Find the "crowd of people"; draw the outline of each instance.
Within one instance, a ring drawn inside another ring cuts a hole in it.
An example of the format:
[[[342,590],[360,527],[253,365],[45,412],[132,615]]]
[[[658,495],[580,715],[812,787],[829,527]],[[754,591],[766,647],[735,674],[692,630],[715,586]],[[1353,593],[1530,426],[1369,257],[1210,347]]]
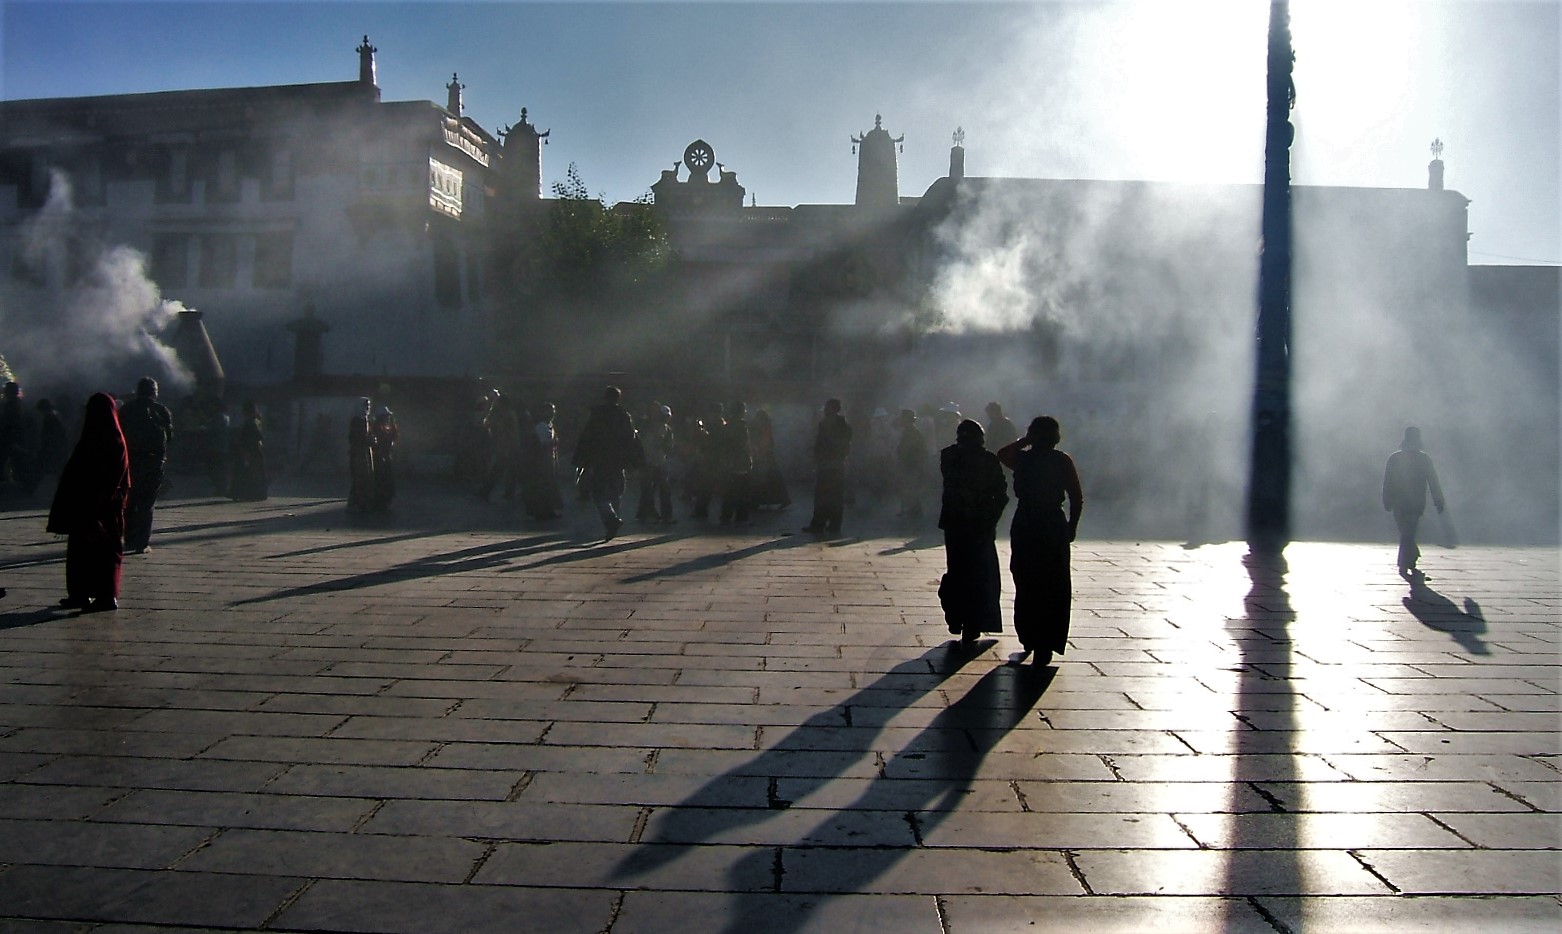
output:
[[[1066,649],[1071,609],[1071,546],[1077,535],[1085,497],[1074,459],[1059,449],[1063,428],[1053,416],[1036,416],[1022,436],[997,402],[991,402],[985,425],[949,404],[933,415],[935,439],[954,438],[933,457],[917,411],[902,409],[892,441],[877,423],[888,418],[883,408],[871,415],[867,476],[891,480],[901,519],[919,521],[934,462],[942,485],[937,525],[943,534],[947,563],[938,593],[949,631],[967,644],[1003,629],[997,533],[1012,497],[1015,506],[1009,530],[1014,629],[1023,648],[1041,666]],[[624,526],[623,503],[631,477],[639,477],[637,520],[654,526],[674,523],[675,465],[682,465],[683,496],[689,517],[708,520],[714,503],[720,525],[745,524],[753,509],[791,505],[771,419],[763,409],[750,416],[744,401],[710,405],[701,416],[675,423],[672,407],[653,400],[638,420],[625,408],[620,388],[607,386],[583,423],[564,472],[555,405],[542,402],[533,415],[497,389],[484,394],[457,449],[466,454],[459,466],[486,502],[498,488],[506,500],[520,498],[532,519],[559,518],[567,484],[595,508],[608,541]],[[50,400],[40,400],[30,413],[14,380],[0,390],[0,481],[31,494],[46,478],[57,475],[46,528],[67,538],[65,607],[92,613],[117,607],[124,554],[147,553],[174,426],[155,379],[143,378],[123,405],[102,391],[87,399],[77,443],[66,457],[67,427]],[[384,512],[396,496],[399,428],[391,409],[364,397],[348,419],[349,511]],[[1413,426],[1384,469],[1383,502],[1401,531],[1397,564],[1405,577],[1418,576],[1417,527],[1429,497],[1439,513],[1446,506],[1435,470]],[[825,401],[812,443],[813,511],[805,532],[840,535],[851,490],[854,432],[838,398]],[[258,406],[246,401],[236,427],[219,408],[202,429],[227,435],[220,490],[236,500],[263,500],[268,494],[264,433]]]

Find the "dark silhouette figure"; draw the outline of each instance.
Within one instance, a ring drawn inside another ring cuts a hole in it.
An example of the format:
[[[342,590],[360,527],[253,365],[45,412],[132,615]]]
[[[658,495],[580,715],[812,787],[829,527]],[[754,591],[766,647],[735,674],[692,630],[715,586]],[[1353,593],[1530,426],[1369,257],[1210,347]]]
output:
[[[371,426],[372,443],[374,451],[373,484],[373,507],[377,512],[386,510],[395,497],[397,486],[397,445],[399,441],[399,427],[391,410],[381,405]]]
[[[1005,446],[1018,439],[1019,435],[1017,427],[1004,413],[1001,405],[996,400],[985,405],[985,412],[988,417],[988,422],[985,428],[986,443],[990,450],[996,450]]]
[[[262,423],[257,405],[252,401],[245,401],[241,406],[241,415],[235,435],[230,498],[243,501],[263,501],[269,497],[269,487],[264,447],[264,436]]]
[[[158,402],[159,387],[155,379],[147,376],[138,381],[135,398],[126,403],[119,412],[120,425],[128,448],[132,483],[126,514],[125,553],[139,554],[148,552],[153,523],[155,502],[163,484],[168,445],[173,435],[172,417],[167,407]]]
[[[508,395],[498,395],[493,401],[485,422],[491,448],[491,457],[487,474],[478,490],[479,499],[487,500],[496,486],[503,484],[503,499],[514,500],[522,469],[521,414],[517,412],[512,398]]]
[[[792,502],[777,456],[773,423],[767,411],[760,409],[754,415],[752,438],[753,456],[752,503],[755,508],[766,507],[787,508]]]
[[[1390,455],[1385,467],[1382,496],[1383,508],[1393,514],[1399,533],[1398,568],[1401,575],[1408,577],[1416,572],[1420,553],[1416,540],[1419,522],[1425,508],[1428,489],[1438,514],[1444,513],[1445,503],[1442,490],[1432,460],[1422,449],[1422,439],[1419,427],[1407,427],[1399,450]]]
[[[940,466],[943,483],[939,528],[944,531],[947,570],[940,585],[939,593],[949,631],[970,644],[982,634],[1002,631],[1000,601],[1001,580],[996,545],[996,527],[1008,501],[1007,484],[1002,465],[995,454],[985,449],[982,425],[968,418],[957,425],[956,442],[940,451]]]
[[[63,467],[70,450],[65,425],[50,399],[40,399],[36,407],[39,425],[38,443],[34,466],[34,486],[45,477],[56,477]]]
[[[841,531],[846,490],[846,473],[852,438],[852,429],[843,414],[841,400],[833,398],[826,401],[814,442],[813,459],[815,470],[814,509],[812,518],[805,530],[811,532],[837,534]]]
[[[585,470],[590,499],[595,504],[603,523],[606,540],[612,540],[624,522],[619,514],[625,487],[625,471],[640,465],[638,437],[631,417],[621,404],[621,390],[611,385],[604,390],[602,403],[592,408],[578,442],[573,458],[573,466]]]
[[[1062,437],[1059,422],[1051,416],[1039,416],[1030,423],[1026,436],[997,451],[997,458],[1013,471],[1013,484],[1017,506],[1011,526],[1011,572],[1015,586],[1014,621],[1017,636],[1027,652],[1035,652],[1035,664],[1050,664],[1053,654],[1065,652],[1070,620],[1071,596],[1070,546],[1076,536],[1083,505],[1082,489],[1074,462],[1067,454],[1055,449]],[[1066,497],[1069,507],[1066,515],[1062,506]]]
[[[671,424],[672,409],[665,405],[656,405],[651,422],[641,434],[641,439],[645,460],[642,470],[642,485],[637,517],[643,521],[656,524],[671,524],[676,521],[672,514],[672,502],[670,464],[675,448],[675,434]]]
[[[917,425],[918,417],[913,409],[903,409],[897,423],[901,432],[895,453],[895,465],[900,504],[899,518],[920,519],[923,515],[922,499],[927,480],[929,461],[927,445],[924,437]]]
[[[62,471],[47,520],[47,531],[67,536],[65,569],[66,596],[59,605],[88,612],[115,610],[121,585],[126,509],[132,481],[129,458],[113,397],[106,393],[96,393],[87,402],[80,438]]]
[[[752,486],[753,459],[751,451],[750,426],[746,419],[746,405],[739,401],[730,405],[727,423],[717,437],[721,470],[721,494],[720,521],[723,525],[747,522],[753,499]]]
[[[348,445],[349,487],[347,506],[348,512],[364,512],[372,508],[374,497],[374,461],[373,428],[371,416],[372,402],[368,397],[360,398],[359,406],[349,418],[347,437]]]
[[[25,483],[30,471],[30,448],[31,434],[22,400],[23,394],[20,385],[14,381],[8,381],[0,392],[0,484],[10,479]]]
[[[531,434],[531,442],[523,446],[527,457],[525,481],[522,486],[528,515],[533,519],[548,520],[557,518],[562,508],[562,500],[558,486],[558,436],[554,423],[557,408],[551,403],[545,402],[538,408],[536,422],[523,429]]]
[[[719,482],[720,472],[720,435],[726,424],[723,408],[720,403],[713,403],[706,418],[695,423],[691,438],[693,455],[689,481],[691,500],[691,518],[708,519],[710,504]]]

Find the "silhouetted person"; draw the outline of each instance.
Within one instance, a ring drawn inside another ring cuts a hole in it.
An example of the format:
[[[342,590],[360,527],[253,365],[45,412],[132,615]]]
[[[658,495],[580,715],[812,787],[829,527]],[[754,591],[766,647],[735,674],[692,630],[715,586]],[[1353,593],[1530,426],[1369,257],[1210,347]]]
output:
[[[708,518],[709,506],[720,482],[721,474],[721,434],[726,424],[723,406],[719,403],[712,403],[706,418],[696,423],[694,437],[694,453],[689,484],[691,489],[691,516],[700,519]]]
[[[33,428],[23,403],[23,395],[20,385],[14,381],[8,381],[0,392],[0,483],[13,479],[25,488],[29,486],[32,470],[32,458]]]
[[[1015,585],[1014,620],[1017,637],[1027,652],[1035,652],[1035,664],[1048,665],[1054,652],[1062,654],[1066,648],[1070,620],[1071,598],[1070,545],[1075,539],[1083,505],[1082,489],[1073,459],[1056,448],[1062,437],[1059,422],[1051,416],[1039,416],[1030,423],[1026,436],[996,451],[998,460],[1013,471],[1013,485],[1017,506],[1011,525],[1011,574]],[[1069,506],[1067,515],[1062,507],[1066,498]]]
[[[146,376],[138,382],[135,397],[120,408],[119,421],[128,450],[132,484],[126,512],[125,551],[133,555],[148,552],[156,499],[163,483],[168,445],[173,433],[171,412],[158,401],[159,388],[155,379]]]
[[[752,445],[754,457],[751,500],[754,507],[776,507],[784,509],[792,503],[777,456],[773,423],[768,413],[761,408],[754,415],[752,435]]]
[[[264,435],[262,422],[256,402],[246,400],[241,406],[241,415],[234,435],[230,495],[232,499],[243,501],[263,501],[269,497],[269,485],[264,446]]]
[[[621,390],[610,385],[604,390],[602,403],[592,407],[573,456],[573,466],[585,470],[589,494],[601,517],[606,539],[613,539],[624,522],[619,514],[625,487],[625,470],[639,465],[637,434],[630,416],[621,404]]]
[[[897,423],[901,433],[895,449],[895,466],[900,505],[899,517],[903,518],[920,519],[923,514],[922,498],[927,482],[929,456],[926,441],[917,425],[918,417],[913,409],[903,409]]]
[[[533,439],[527,449],[526,481],[523,486],[528,515],[533,519],[546,520],[557,518],[562,508],[562,501],[558,486],[558,436],[554,424],[556,409],[552,403],[545,402],[538,408],[535,423],[526,427]]]
[[[1392,513],[1399,531],[1398,568],[1402,576],[1409,576],[1416,572],[1420,553],[1416,540],[1418,525],[1425,508],[1428,489],[1436,511],[1440,514],[1446,509],[1443,493],[1431,458],[1423,451],[1420,428],[1406,427],[1400,449],[1389,456],[1384,473],[1382,499],[1385,510]]]
[[[59,606],[92,612],[116,609],[121,582],[126,506],[132,484],[128,454],[113,397],[99,392],[88,399],[79,440],[61,473],[47,521],[47,531],[67,536],[65,568],[66,595]]]
[[[374,455],[371,399],[365,397],[360,399],[357,407],[348,419],[347,433],[348,447],[349,487],[347,506],[348,512],[362,512],[372,508],[374,499]]]
[[[984,407],[988,420],[985,430],[986,444],[992,450],[997,450],[1018,439],[1019,435],[1017,427],[1004,413],[1000,404],[996,401],[991,401]]]
[[[510,395],[501,395],[494,399],[486,420],[491,446],[491,457],[489,471],[478,491],[479,498],[487,500],[493,489],[502,483],[504,500],[514,500],[520,477],[522,452],[520,414],[516,412]]]
[[[40,399],[36,406],[39,426],[38,439],[33,471],[34,485],[46,477],[57,477],[70,452],[66,428],[50,399]]]
[[[642,491],[637,517],[648,522],[660,524],[671,524],[675,522],[672,513],[672,495],[669,469],[675,446],[674,431],[671,424],[672,409],[665,405],[657,405],[649,426],[640,434],[645,460],[642,470]]]
[[[982,632],[1001,632],[1001,579],[995,541],[997,526],[1009,498],[1004,470],[997,456],[985,448],[983,427],[974,420],[964,419],[956,425],[956,443],[941,450],[942,500],[938,525],[944,532],[947,571],[938,591],[950,633],[960,634],[964,643],[974,642]]]
[[[842,402],[833,397],[825,402],[822,418],[817,429],[813,450],[813,460],[815,471],[814,509],[812,518],[804,530],[816,533],[840,533],[842,524],[846,489],[846,473],[852,438],[852,429],[842,413]]]
[[[387,509],[395,496],[397,488],[397,447],[399,440],[399,427],[391,410],[382,404],[371,425],[371,433],[374,452],[372,508],[379,512]]]
[[[720,522],[724,524],[748,522],[752,500],[752,460],[750,426],[746,419],[746,406],[742,401],[732,403],[727,422],[718,438],[721,469],[721,495]]]

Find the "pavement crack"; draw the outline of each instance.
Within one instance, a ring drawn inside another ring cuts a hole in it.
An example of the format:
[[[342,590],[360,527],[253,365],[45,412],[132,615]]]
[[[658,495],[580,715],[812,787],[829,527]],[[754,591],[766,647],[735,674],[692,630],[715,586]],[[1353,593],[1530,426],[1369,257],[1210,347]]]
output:
[[[965,738],[969,746],[971,752],[980,754],[982,752],[981,748],[977,740],[969,729],[962,728],[960,731],[961,735]]]
[[[840,710],[845,726],[850,727],[854,726],[852,714],[852,709],[850,705],[844,705]]]
[[[1516,802],[1521,803],[1535,812],[1541,812],[1543,809],[1535,805],[1521,796],[1502,787],[1492,782],[1485,783],[1496,792]]]
[[[1070,872],[1087,895],[1093,896],[1098,893],[1095,893],[1077,864],[1076,853],[1072,850],[1061,851]]]
[[[952,928],[949,921],[947,905],[943,896],[934,896],[935,908],[939,923],[941,934],[952,934]]]
[[[628,839],[628,844],[637,844],[641,843],[653,812],[652,808],[648,806],[643,806],[638,811],[635,822]]]
[[[784,848],[777,847],[774,854],[772,866],[772,892],[781,893],[785,873],[784,860]]]
[[[521,776],[506,795],[505,802],[515,802],[535,778],[536,773],[529,770],[523,772]]]
[[[558,721],[550,721],[535,741],[534,745],[542,745],[546,744],[547,737]]]
[[[351,833],[357,833],[386,806],[387,800],[381,799],[374,804],[371,808],[354,823],[348,832]]]
[[[485,848],[482,854],[474,860],[473,864],[463,880],[463,884],[471,884],[473,880],[497,849],[497,843],[489,843]]]
[[[1249,895],[1245,900],[1254,911],[1279,934],[1293,934],[1295,933],[1255,897]]]
[[[444,742],[436,742],[431,749],[422,756],[415,764],[415,766],[424,766],[449,744]]]
[[[1377,869],[1356,850],[1348,850],[1347,853],[1353,858],[1367,871],[1376,878],[1385,886],[1396,895],[1403,894],[1401,890],[1380,873]]]
[[[457,699],[454,703],[447,708],[442,716],[448,717],[456,713],[465,704],[465,699]]]
[[[764,730],[764,726],[755,726],[753,734],[753,739],[751,748],[756,751],[762,749]]]
[[[1288,812],[1281,800],[1273,794],[1254,782],[1245,782],[1247,786],[1266,801],[1274,812]]]
[[[1128,693],[1124,692],[1122,695],[1136,710],[1143,710],[1147,709],[1140,704]]]
[[[570,699],[571,695],[580,687],[580,682],[576,681],[569,684],[558,699],[562,701]]]
[[[313,879],[306,880],[286,897],[281,902],[261,923],[257,928],[262,929],[268,929],[274,921],[278,918],[294,904],[314,885],[317,880]]]
[[[1425,817],[1466,843],[1473,848],[1480,849],[1487,849],[1489,848],[1472,840],[1460,833],[1454,828],[1439,818],[1434,814],[1427,812],[1419,812]]]
[[[616,924],[621,913],[626,895],[625,891],[619,891],[616,896],[610,908],[608,919],[605,925],[598,934],[611,934],[612,930]]]
[[[1176,731],[1166,730],[1164,733],[1177,741],[1190,750],[1193,754],[1201,754],[1200,750],[1197,749],[1180,736]]]
[[[651,701],[647,712],[640,722],[645,723],[650,723],[654,717],[657,710],[659,701]]]
[[[661,750],[659,748],[653,750],[647,754],[644,760],[644,775],[656,774],[657,767]]]
[[[1111,756],[1104,754],[1098,754],[1098,758],[1103,764],[1113,775],[1115,780],[1120,781],[1127,781],[1117,765],[1115,761]]]
[[[915,846],[922,847],[925,845],[919,818],[917,812],[913,811],[906,811],[903,816],[912,834]]]
[[[876,750],[874,752],[876,777],[880,779],[887,779],[887,765],[882,751]]]
[[[1027,797],[1021,788],[1017,780],[1010,780],[1009,786],[1017,801],[1023,813],[1031,813],[1031,809],[1029,805]]]
[[[1197,846],[1200,850],[1206,850],[1210,848],[1207,844],[1197,838],[1193,832],[1184,822],[1180,817],[1174,814],[1170,814],[1169,816],[1177,825]]]

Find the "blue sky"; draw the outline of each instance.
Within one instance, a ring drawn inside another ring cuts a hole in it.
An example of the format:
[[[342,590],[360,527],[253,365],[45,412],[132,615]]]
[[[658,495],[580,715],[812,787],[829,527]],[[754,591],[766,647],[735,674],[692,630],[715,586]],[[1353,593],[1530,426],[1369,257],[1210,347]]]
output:
[[[853,198],[855,165],[849,137],[872,127],[875,113],[904,141],[901,193],[917,195],[946,171],[950,134],[965,129],[968,174],[1244,182],[1261,178],[1263,38],[1267,4],[1253,0],[1159,0],[1136,3],[746,3],[300,2],[23,2],[0,0],[0,96],[12,99],[355,79],[355,47],[366,32],[378,50],[379,80],[386,100],[443,99],[452,72],[460,73],[469,115],[492,131],[516,120],[523,105],[553,138],[544,155],[546,181],[557,180],[573,161],[591,189],[617,201],[641,195],[693,138],[704,138],[761,204],[844,203]],[[1562,174],[1558,50],[1562,43],[1558,0],[1349,0],[1297,0],[1292,4],[1298,56],[1296,177],[1300,183],[1418,188],[1425,185],[1430,140],[1444,139],[1449,185],[1470,197],[1473,262],[1562,261]]]

